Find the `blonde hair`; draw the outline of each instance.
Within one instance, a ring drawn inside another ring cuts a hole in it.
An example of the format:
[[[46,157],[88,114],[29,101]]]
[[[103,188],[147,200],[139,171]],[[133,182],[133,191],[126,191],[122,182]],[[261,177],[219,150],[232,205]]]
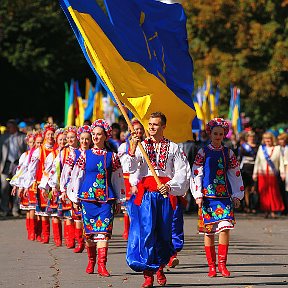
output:
[[[247,141],[248,137],[254,137],[255,136],[255,132],[253,131],[248,131],[245,136],[245,140]]]
[[[264,138],[269,138],[271,139],[274,146],[277,145],[276,138],[272,132],[266,131],[268,132],[265,132],[262,136],[262,144],[264,144]]]
[[[280,134],[279,134],[277,138],[279,139],[277,140],[285,140],[286,144],[288,141],[288,134],[284,132]]]

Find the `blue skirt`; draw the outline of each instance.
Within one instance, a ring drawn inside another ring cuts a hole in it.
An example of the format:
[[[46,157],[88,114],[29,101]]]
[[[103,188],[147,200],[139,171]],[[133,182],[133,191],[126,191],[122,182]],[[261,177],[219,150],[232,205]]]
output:
[[[134,204],[135,195],[133,195],[128,202],[127,209],[130,220],[130,225],[126,256],[126,262],[131,269],[137,272],[148,270],[157,271],[162,264],[166,265],[169,261],[170,258],[175,252],[172,242],[172,228],[173,210],[170,202],[169,197],[165,198],[158,192],[145,192],[140,206]]]
[[[111,236],[112,232],[113,225],[114,215],[113,205],[115,201],[110,201],[102,203],[96,202],[81,201],[81,205],[82,219],[84,225],[84,229],[86,237],[92,234],[104,234],[109,237]]]

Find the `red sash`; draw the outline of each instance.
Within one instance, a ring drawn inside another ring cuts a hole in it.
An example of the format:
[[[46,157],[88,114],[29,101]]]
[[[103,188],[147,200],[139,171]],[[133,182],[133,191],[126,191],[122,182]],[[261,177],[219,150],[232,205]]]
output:
[[[151,192],[158,191],[157,186],[157,184],[154,177],[152,176],[146,176],[148,177],[144,177],[141,182],[139,182],[137,186],[138,190],[138,194],[137,192],[134,202],[134,203],[139,206],[141,205],[143,196],[145,191]],[[170,194],[169,195],[169,199],[173,209],[174,210],[176,209],[177,201],[177,197]],[[162,184],[166,184],[169,180],[172,180],[168,177],[159,177],[159,179]]]

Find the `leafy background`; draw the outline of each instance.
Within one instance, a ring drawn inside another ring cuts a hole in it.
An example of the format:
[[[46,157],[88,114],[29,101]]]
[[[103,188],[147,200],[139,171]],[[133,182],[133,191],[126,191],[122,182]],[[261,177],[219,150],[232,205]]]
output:
[[[230,97],[230,83],[238,86],[241,90],[241,106],[246,115],[250,117],[253,127],[271,127],[288,123],[287,109],[288,99],[288,0],[277,1],[259,0],[239,1],[231,0],[192,0],[183,0],[182,4],[187,16],[187,28],[190,53],[194,62],[194,71],[195,87],[202,85],[207,74],[211,74],[214,87],[219,84],[221,93],[220,100],[220,116],[227,116]],[[0,7],[0,68],[1,100],[6,99],[9,105],[2,104],[0,110],[0,121],[2,122],[11,117],[15,118],[34,117],[39,120],[50,115],[63,122],[64,114],[64,81],[69,82],[71,78],[78,80],[83,88],[86,76],[93,82],[95,77],[85,59],[66,18],[57,1],[31,0],[1,0]],[[103,6],[102,0],[98,2]]]

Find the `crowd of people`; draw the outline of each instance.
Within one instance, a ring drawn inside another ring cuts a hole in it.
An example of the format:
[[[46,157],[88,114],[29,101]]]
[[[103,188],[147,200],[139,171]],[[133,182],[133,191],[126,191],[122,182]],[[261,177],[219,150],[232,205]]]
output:
[[[52,233],[54,244],[58,247],[63,245],[77,253],[82,253],[86,247],[88,259],[86,270],[88,274],[94,273],[97,258],[97,273],[105,278],[110,276],[106,266],[108,259],[109,242],[112,236],[115,215],[123,213],[124,222],[123,239],[127,240],[126,263],[132,270],[143,273],[144,279],[143,287],[153,287],[155,273],[159,286],[165,286],[167,281],[163,268],[167,265],[172,268],[179,264],[178,254],[184,247],[184,212],[198,212],[198,232],[204,235],[204,246],[209,269],[208,276],[213,277],[217,276],[216,261],[215,236],[218,235],[218,272],[224,277],[229,277],[230,273],[226,266],[230,236],[229,231],[235,228],[235,211],[250,213],[263,213],[265,217],[275,218],[288,213],[288,137],[285,131],[276,136],[269,130],[260,135],[249,129],[237,136],[230,133],[228,122],[221,118],[212,119],[199,134],[193,133],[193,138],[181,143],[176,143],[164,137],[167,120],[162,112],[155,112],[150,115],[148,127],[143,127],[138,119],[132,119],[130,127],[124,117],[120,117],[119,122],[110,124],[103,119],[98,119],[93,122],[87,121],[80,127],[72,126],[60,128],[51,120],[43,125],[20,131],[18,123],[12,119],[7,121],[5,133],[0,135],[1,209],[1,217],[11,214],[18,217],[19,213],[26,213],[26,227],[28,240],[49,244]]]

